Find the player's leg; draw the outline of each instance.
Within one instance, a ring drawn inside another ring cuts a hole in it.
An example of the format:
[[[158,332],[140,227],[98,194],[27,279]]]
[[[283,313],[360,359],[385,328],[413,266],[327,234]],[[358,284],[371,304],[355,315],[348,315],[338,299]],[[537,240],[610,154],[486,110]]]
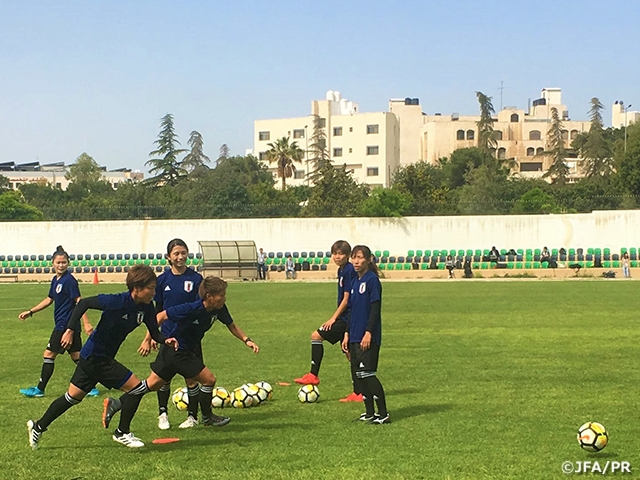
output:
[[[77,365],[80,359],[80,351],[82,347],[82,343],[80,333],[79,331],[74,334],[72,343],[68,350],[67,350],[73,362]],[[95,386],[92,390],[87,393],[87,397],[95,397],[99,395],[99,391]]]
[[[349,349],[351,360],[351,367],[354,378],[355,376],[354,384],[358,391],[362,393],[365,411],[357,420],[367,422],[371,422],[375,417],[373,394],[368,390],[368,385],[363,378],[363,372],[367,372],[367,368],[364,362],[363,352],[359,343],[349,343]]]
[[[378,362],[380,345],[372,343],[367,351],[362,352],[361,360],[364,367],[358,372],[359,376],[362,380],[365,391],[369,392],[371,396],[371,402],[375,401],[378,411],[372,422],[374,424],[383,424],[390,423],[390,418],[387,410],[385,393],[381,383],[376,374]]]
[[[321,382],[318,377],[319,372],[324,354],[324,347],[323,343],[324,339],[322,335],[323,331],[319,329],[311,333],[311,363],[310,372],[294,380],[297,383],[304,385],[309,384],[317,385]]]
[[[216,415],[212,411],[212,406],[211,402],[212,398],[212,392],[215,386],[216,379],[212,372],[205,366],[196,376],[190,379],[190,380],[201,383],[199,401],[203,416],[203,425],[208,426],[224,426],[230,422],[230,418]]]
[[[48,343],[43,355],[43,362],[41,370],[41,374],[37,385],[28,388],[20,389],[20,393],[28,397],[43,397],[48,383],[53,374],[55,365],[55,359],[59,353],[64,353],[65,349],[60,344],[62,333],[54,330],[51,335]]]
[[[185,383],[187,387],[188,402],[187,417],[179,426],[179,428],[190,428],[196,426],[198,423],[198,412],[200,397],[200,390],[201,388],[198,382],[192,379],[185,379]]]
[[[96,382],[85,373],[79,365],[74,372],[69,388],[67,392],[52,402],[44,414],[39,420],[35,421],[30,420],[27,422],[30,446],[34,450],[38,448],[40,438],[43,432],[47,430],[50,424],[59,417],[63,415],[68,409],[82,401],[87,392],[95,386]]]
[[[170,425],[168,417],[168,404],[171,394],[171,384],[167,383],[160,388],[157,392],[157,397],[159,410],[158,423],[158,427],[163,430],[169,429]]]

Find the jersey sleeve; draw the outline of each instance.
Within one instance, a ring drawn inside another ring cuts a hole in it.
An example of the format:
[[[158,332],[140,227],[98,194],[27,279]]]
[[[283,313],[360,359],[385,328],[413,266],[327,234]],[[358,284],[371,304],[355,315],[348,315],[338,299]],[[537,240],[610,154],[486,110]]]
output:
[[[90,309],[104,310],[101,305],[99,296],[89,297],[81,299],[78,303],[74,308],[67,324],[67,328],[75,331],[79,330],[80,323],[80,319],[85,312]]]
[[[233,319],[231,316],[226,304],[225,304],[218,314],[218,320],[222,323],[228,326],[232,324],[233,323]]]
[[[72,276],[70,280],[68,283],[68,291],[69,297],[75,300],[81,296],[79,286],[77,280],[73,277]]]
[[[373,303],[377,301],[381,301],[381,283],[377,277],[374,277],[368,282],[367,289],[369,292],[369,303]]]
[[[175,322],[179,322],[185,320],[193,310],[189,304],[182,304],[166,309],[166,313],[168,320]]]
[[[150,304],[145,310],[144,322],[153,340],[158,343],[163,344],[167,338],[164,334],[161,333],[157,322],[156,317],[155,308]]]
[[[53,299],[55,294],[54,282],[52,278],[48,295],[48,299],[49,298]]]

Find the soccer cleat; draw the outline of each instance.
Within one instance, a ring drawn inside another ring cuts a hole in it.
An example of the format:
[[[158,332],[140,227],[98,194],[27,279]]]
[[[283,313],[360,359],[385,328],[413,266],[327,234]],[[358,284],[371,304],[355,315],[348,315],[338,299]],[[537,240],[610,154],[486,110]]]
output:
[[[363,422],[370,423],[374,420],[375,416],[375,414],[369,414],[365,412],[366,413],[363,413],[356,419],[353,421],[358,421]]]
[[[90,392],[88,392],[86,396],[91,397],[95,397],[99,395],[99,390],[97,388],[93,388]]]
[[[203,425],[206,426],[223,426],[228,424],[231,420],[229,417],[220,416],[213,414],[209,417],[204,417],[203,420]]]
[[[311,373],[308,373],[303,376],[294,380],[296,383],[304,385],[310,384],[313,385],[318,385],[320,382],[319,378],[315,375]]]
[[[27,422],[29,441],[29,443],[32,449],[35,450],[39,447],[39,440],[42,433],[36,425],[34,421],[30,420]]]
[[[362,402],[363,398],[362,394],[357,394],[352,392],[352,393],[347,396],[347,397],[339,399],[340,402]]]
[[[141,440],[133,435],[133,433],[120,433],[120,434],[116,431],[112,437],[114,441],[122,444],[130,448],[138,448],[146,446]]]
[[[158,420],[158,428],[162,430],[166,430],[170,428],[170,424],[169,422],[167,413],[163,413],[159,415]]]
[[[33,386],[33,387],[26,388],[24,389],[20,389],[20,393],[28,397],[35,398],[44,397],[44,391],[40,390],[37,386]]]
[[[109,428],[109,425],[113,417],[117,412],[121,410],[122,406],[120,400],[115,398],[107,397],[103,403],[103,407],[102,422],[104,429]]]
[[[179,428],[183,429],[190,428],[194,427],[194,426],[198,425],[198,419],[191,416],[188,416],[186,420],[179,425]]]
[[[369,423],[377,425],[386,424],[392,423],[391,422],[389,414],[385,415],[387,416],[381,417],[380,415],[376,414],[372,421]]]

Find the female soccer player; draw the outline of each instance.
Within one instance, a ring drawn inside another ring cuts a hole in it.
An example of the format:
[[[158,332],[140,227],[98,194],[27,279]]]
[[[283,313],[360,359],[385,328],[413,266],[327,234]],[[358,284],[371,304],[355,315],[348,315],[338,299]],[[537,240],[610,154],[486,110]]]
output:
[[[113,434],[113,440],[132,448],[143,447],[144,443],[129,431],[130,423],[138,407],[142,394],[149,391],[145,383],[140,381],[129,369],[115,360],[115,355],[129,333],[144,323],[155,341],[177,348],[177,341],[173,338],[167,338],[159,331],[154,307],[151,303],[155,292],[156,276],[152,269],[145,265],[135,265],[128,271],[126,279],[128,291],[118,294],[104,294],[80,300],[73,312],[61,341],[62,347],[70,345],[79,326],[80,317],[90,308],[102,311],[101,319],[80,352],[80,358],[67,392],[52,402],[42,418],[36,421],[31,420],[27,422],[30,445],[34,450],[38,448],[40,437],[52,422],[73,406],[81,402],[88,392],[99,382],[108,388],[116,388],[132,394],[124,405],[119,429]]]
[[[175,238],[168,243],[166,256],[171,267],[158,277],[155,296],[156,308],[157,313],[174,306],[195,301],[198,297],[198,290],[203,277],[197,272],[186,265],[189,252],[186,243],[181,239]],[[158,423],[158,428],[165,430],[170,428],[168,416],[168,404],[171,393],[171,385],[167,382],[157,393],[159,410]],[[179,428],[189,428],[197,425],[198,401],[189,402],[188,418],[180,424]],[[161,332],[166,336],[171,336],[176,325],[173,321],[167,320],[161,324]],[[152,348],[150,335],[147,334],[138,351],[146,357]],[[198,395],[197,384],[187,384],[188,391],[197,399]],[[195,349],[195,353],[202,361],[203,357],[200,343]]]
[[[258,354],[259,346],[235,324],[225,303],[227,283],[220,278],[209,276],[202,281],[199,290],[200,300],[172,307],[158,314],[157,318],[159,323],[173,321],[176,325],[173,334],[179,345],[177,351],[162,344],[155,361],[151,365],[152,372],[145,382],[149,390],[156,390],[170,381],[177,374],[183,376],[189,384],[195,384],[200,398],[189,398],[190,404],[199,402],[203,415],[203,426],[222,426],[228,424],[231,418],[214,415],[211,406],[212,393],[216,380],[215,376],[204,364],[201,358],[195,353],[205,334],[217,319],[226,325],[229,332]],[[124,406],[132,391],[117,398],[107,398],[104,403],[103,424],[106,429],[115,414],[122,408],[124,413]],[[198,381],[202,386],[198,388]]]
[[[323,341],[327,341],[333,345],[342,341],[347,328],[347,322],[349,314],[349,297],[351,286],[357,275],[349,259],[351,252],[351,246],[347,241],[339,240],[334,243],[331,248],[332,259],[338,267],[338,285],[337,308],[332,317],[311,334],[311,367],[310,372],[299,378],[295,379],[295,383],[319,385],[320,381],[318,375],[324,353]],[[352,378],[354,391],[345,398],[340,399],[341,402],[362,401],[362,394],[355,391],[355,378]]]
[[[42,311],[54,303],[54,328],[43,355],[44,359],[38,386],[20,389],[20,393],[28,397],[43,397],[48,383],[54,371],[55,359],[58,354],[64,354],[67,350],[72,360],[77,363],[80,357],[80,351],[82,344],[79,329],[75,334],[71,343],[67,348],[62,347],[60,341],[76,303],[80,300],[80,293],[78,283],[74,276],[68,271],[69,261],[68,255],[60,245],[52,255],[52,267],[56,274],[52,279],[48,296],[37,305],[19,314],[19,319],[23,321],[31,317],[37,312]],[[86,315],[82,315],[84,329],[87,335],[91,335],[93,329]],[[87,395],[96,397],[99,393],[97,389],[93,389]]]
[[[349,300],[351,311],[348,327],[342,342],[342,350],[350,356],[352,372],[355,374],[357,387],[363,394],[363,398],[366,410],[357,420],[375,424],[383,424],[390,423],[390,418],[387,411],[384,390],[376,375],[381,341],[381,305],[382,289],[376,265],[372,260],[372,255],[370,249],[362,244],[353,248],[351,255],[351,260],[358,276],[352,285]],[[378,414],[374,410],[374,398],[378,409]]]

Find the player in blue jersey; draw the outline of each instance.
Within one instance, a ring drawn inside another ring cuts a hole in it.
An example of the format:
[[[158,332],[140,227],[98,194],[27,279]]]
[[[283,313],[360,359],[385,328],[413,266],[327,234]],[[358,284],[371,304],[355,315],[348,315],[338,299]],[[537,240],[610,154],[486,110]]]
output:
[[[78,404],[98,382],[109,388],[115,388],[131,393],[122,408],[122,414],[119,429],[113,435],[114,440],[132,448],[144,446],[144,443],[130,432],[129,427],[143,394],[149,391],[145,382],[141,382],[130,370],[115,359],[118,350],[128,334],[143,323],[156,341],[174,348],[178,346],[175,338],[166,338],[159,330],[152,301],[156,285],[156,276],[152,269],[145,265],[135,265],[128,271],[126,279],[128,291],[120,294],[104,294],[80,300],[73,312],[61,341],[61,346],[71,345],[75,333],[79,328],[80,317],[90,308],[102,311],[101,319],[80,352],[80,359],[73,375],[67,392],[51,403],[44,415],[38,421],[27,421],[30,445],[34,450],[38,448],[40,437],[52,422],[73,406]]]
[[[38,385],[23,389],[20,389],[20,393],[28,397],[43,397],[48,383],[54,372],[55,360],[58,354],[64,354],[67,350],[72,360],[77,363],[80,357],[80,351],[82,344],[79,329],[76,333],[71,344],[68,348],[63,348],[60,342],[74,307],[81,297],[77,280],[68,270],[69,258],[62,246],[58,246],[51,259],[53,269],[56,275],[52,279],[48,296],[37,305],[19,314],[19,319],[23,321],[31,317],[37,312],[45,309],[54,303],[54,328],[43,355],[43,364]],[[93,330],[86,315],[82,317],[85,333],[90,336]],[[93,389],[88,395],[95,396],[99,393],[97,389]]]
[[[382,289],[378,275],[378,271],[369,248],[363,245],[358,245],[353,248],[351,255],[351,260],[358,276],[352,285],[349,299],[350,309],[350,316],[347,331],[342,342],[342,349],[350,358],[352,371],[355,375],[357,387],[362,393],[366,411],[357,420],[375,424],[383,424],[390,423],[390,418],[387,410],[384,390],[377,376],[377,370],[381,340],[381,311]],[[374,400],[378,410],[375,414]]]
[[[157,313],[174,306],[195,301],[198,297],[198,290],[202,280],[202,275],[186,265],[189,252],[186,243],[181,239],[175,238],[168,243],[166,257],[171,267],[159,276],[156,288],[155,300]],[[169,429],[170,425],[168,417],[168,404],[171,393],[171,385],[167,382],[157,393],[159,410],[158,427],[163,430]],[[188,416],[186,420],[180,424],[179,428],[189,428],[198,424],[198,402],[199,390],[196,383],[187,384],[188,392],[195,400],[189,403]],[[157,348],[148,333],[137,351],[144,356],[148,355],[151,349]],[[161,324],[161,332],[167,336],[171,336],[175,326],[175,322],[168,320]],[[203,357],[201,344],[196,347],[195,353],[202,361]]]
[[[226,325],[228,331],[250,348],[255,353],[259,353],[259,346],[238,327],[233,320],[226,305],[226,295],[227,283],[220,278],[209,276],[202,281],[199,290],[200,300],[172,307],[158,314],[157,318],[160,325],[169,320],[176,324],[173,334],[179,345],[177,351],[162,344],[156,359],[151,365],[152,372],[145,382],[150,390],[157,390],[163,385],[171,381],[176,374],[183,376],[189,384],[200,384],[198,401],[203,414],[203,426],[222,426],[228,424],[231,419],[213,414],[211,404],[212,392],[216,382],[215,377],[196,352],[205,334],[217,320]],[[115,413],[123,409],[130,392],[117,399],[109,398],[104,401],[103,424],[107,429]],[[190,397],[190,403],[197,400]]]
[[[318,376],[324,353],[323,341],[327,341],[332,344],[341,343],[347,328],[347,322],[349,315],[349,298],[351,285],[357,275],[349,259],[351,252],[351,247],[347,241],[339,240],[334,243],[331,248],[332,259],[338,267],[338,285],[337,308],[332,317],[311,334],[311,365],[310,372],[299,378],[295,379],[295,382],[303,385],[310,384],[317,385],[321,382]],[[343,402],[362,401],[362,395],[355,390],[356,383],[352,377],[354,391],[345,398],[339,400]]]

